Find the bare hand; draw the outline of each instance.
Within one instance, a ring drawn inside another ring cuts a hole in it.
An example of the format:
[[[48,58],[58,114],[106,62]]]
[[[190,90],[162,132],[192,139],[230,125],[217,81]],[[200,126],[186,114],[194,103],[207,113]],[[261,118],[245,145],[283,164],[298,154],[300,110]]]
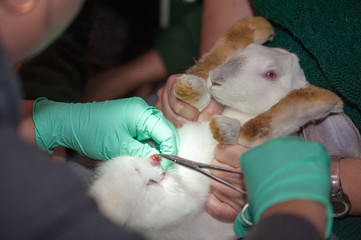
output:
[[[220,221],[225,222],[233,222],[245,204],[246,203],[246,199],[245,195],[237,192],[232,189],[212,180],[210,188],[210,194],[206,204],[206,211],[214,218]],[[240,155],[249,149],[240,145],[224,145],[218,144],[215,149],[215,159],[212,164],[228,168],[234,170],[240,171]],[[211,171],[213,175],[218,177],[228,182],[234,186],[238,188],[245,189],[243,182],[243,180],[239,175],[235,174],[218,171]]]
[[[179,127],[188,122],[192,121],[196,121],[209,120],[212,116],[217,114],[221,114],[224,108],[222,105],[212,100],[210,104],[201,112],[200,112],[194,107],[176,98],[174,94],[174,89],[177,78],[181,74],[177,74],[169,77],[165,86],[158,91],[158,99],[155,105],[155,107],[161,110],[166,118],[170,121],[177,127]]]

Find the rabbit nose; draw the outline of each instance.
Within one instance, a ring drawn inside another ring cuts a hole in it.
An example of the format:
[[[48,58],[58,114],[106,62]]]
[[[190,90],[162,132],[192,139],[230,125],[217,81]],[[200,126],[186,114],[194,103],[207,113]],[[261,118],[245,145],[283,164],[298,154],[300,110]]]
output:
[[[243,56],[235,56],[230,59],[220,66],[211,71],[210,75],[210,79],[212,83],[212,85],[220,85],[224,83],[228,78],[236,76],[241,70],[242,68],[245,64],[245,57]]]

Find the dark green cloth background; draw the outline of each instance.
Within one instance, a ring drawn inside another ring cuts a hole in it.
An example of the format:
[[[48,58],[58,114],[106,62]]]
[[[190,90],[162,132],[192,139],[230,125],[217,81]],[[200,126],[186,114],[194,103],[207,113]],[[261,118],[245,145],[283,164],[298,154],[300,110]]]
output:
[[[267,44],[268,46],[284,48],[298,55],[300,59],[300,63],[305,73],[307,79],[310,83],[320,87],[328,89],[336,93],[341,97],[345,104],[344,110],[352,119],[359,130],[361,129],[361,1],[357,0],[333,0],[327,1],[323,0],[319,1],[309,0],[253,0],[254,5],[260,15],[265,17],[271,22],[275,29],[275,35],[273,41]],[[341,240],[357,240],[361,239],[361,218],[353,217],[349,217],[345,219],[335,221],[333,230]]]
[[[194,3],[185,3],[179,0],[170,1],[170,27],[164,30],[160,31],[156,39],[155,47],[161,55],[166,68],[168,75],[182,73],[194,64],[196,59],[198,58],[200,42],[200,36],[202,8],[202,2],[198,1]]]

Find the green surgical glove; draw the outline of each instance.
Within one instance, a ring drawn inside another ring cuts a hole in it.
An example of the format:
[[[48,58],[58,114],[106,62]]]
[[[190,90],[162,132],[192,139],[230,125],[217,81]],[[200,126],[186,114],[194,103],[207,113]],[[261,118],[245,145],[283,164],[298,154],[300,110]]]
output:
[[[254,148],[241,155],[241,166],[244,173],[244,178],[247,191],[247,199],[249,206],[245,215],[247,219],[255,224],[258,222],[263,212],[271,206],[284,201],[295,199],[302,199],[313,200],[322,203],[327,208],[328,221],[326,237],[330,236],[332,223],[332,208],[329,201],[330,189],[330,162],[328,154],[324,147],[319,142],[306,142],[304,139],[296,137],[282,137],[284,138],[274,139],[260,146]],[[238,236],[244,237],[247,233],[248,227],[242,219],[241,214],[239,214],[234,223],[234,229]]]
[[[51,154],[55,147],[61,146],[71,148],[84,155],[94,159],[105,160],[113,158],[122,155],[139,156],[145,158],[157,153],[171,154],[175,156],[178,152],[179,137],[176,129],[163,115],[159,110],[146,104],[141,98],[131,98],[100,102],[84,103],[65,103],[55,102],[44,98],[40,98],[35,101],[33,108],[33,117],[35,125],[35,132],[37,144],[40,149],[47,151]],[[162,164],[163,169],[167,170],[172,166],[171,162],[165,160]],[[156,145],[156,149],[143,142],[150,141],[154,141]]]

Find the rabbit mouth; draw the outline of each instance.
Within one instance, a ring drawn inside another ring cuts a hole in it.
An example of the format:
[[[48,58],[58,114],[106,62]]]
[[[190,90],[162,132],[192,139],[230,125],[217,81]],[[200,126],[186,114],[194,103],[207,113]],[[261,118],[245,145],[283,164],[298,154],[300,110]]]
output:
[[[159,184],[160,183],[152,179],[151,178],[147,184],[147,186]]]
[[[165,178],[166,180],[167,174],[168,173],[163,171],[160,175],[161,176],[155,178],[150,178],[147,184],[147,186],[156,185],[160,184]],[[155,154],[151,156],[148,159],[150,163],[153,168],[161,169],[160,163],[162,158],[154,156],[157,154]]]
[[[147,182],[147,186],[156,185],[160,184],[162,182],[166,179],[168,174],[166,173],[162,173],[160,179],[158,180],[153,179],[149,179],[148,184]]]

